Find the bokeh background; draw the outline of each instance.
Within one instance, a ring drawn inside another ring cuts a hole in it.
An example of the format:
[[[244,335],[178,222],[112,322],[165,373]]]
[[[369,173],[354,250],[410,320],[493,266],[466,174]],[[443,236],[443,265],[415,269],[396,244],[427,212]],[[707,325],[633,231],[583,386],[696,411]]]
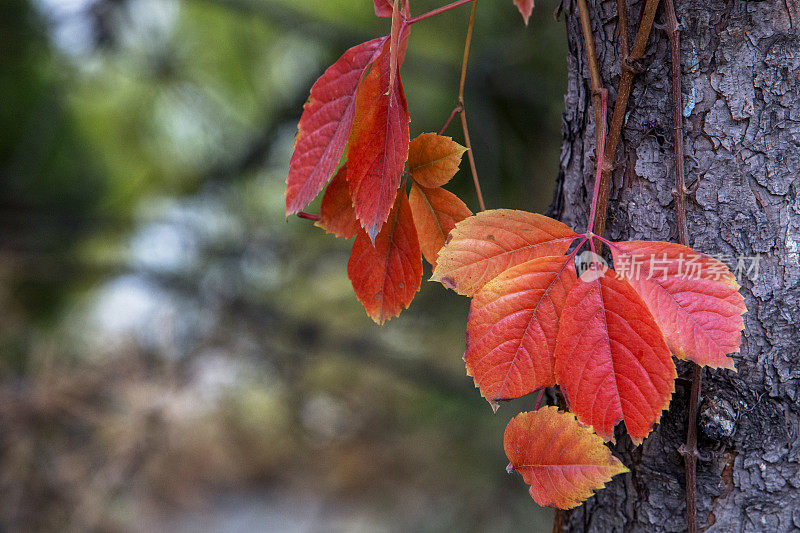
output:
[[[532,502],[520,477],[506,474],[501,434],[514,410],[530,408],[531,398],[524,398],[494,415],[465,375],[462,359],[467,300],[427,282],[408,311],[382,328],[370,322],[355,298],[345,272],[351,242],[330,237],[304,220],[283,217],[283,191],[296,125],[311,84],[347,47],[388,32],[388,20],[375,18],[370,0],[3,0],[0,4],[0,531],[548,531],[552,514]],[[471,134],[487,205],[544,211],[550,202],[556,176],[566,76],[564,27],[553,19],[556,0],[539,0],[528,28],[509,0],[483,0],[479,6],[467,84]],[[455,103],[468,11],[467,6],[414,26],[403,74],[412,120],[412,135],[440,129]],[[449,187],[476,210],[470,176],[463,169]],[[414,15],[446,3],[439,0],[413,0]],[[458,126],[447,132],[461,140]]]

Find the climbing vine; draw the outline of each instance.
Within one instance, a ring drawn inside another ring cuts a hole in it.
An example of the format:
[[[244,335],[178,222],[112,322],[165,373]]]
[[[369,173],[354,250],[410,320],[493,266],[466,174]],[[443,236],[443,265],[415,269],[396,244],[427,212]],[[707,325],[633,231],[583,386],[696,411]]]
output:
[[[687,246],[680,96],[679,33],[672,0],[664,0],[673,62],[673,117],[676,135],[676,178],[674,190],[679,243],[652,241],[611,241],[604,237],[611,173],[638,61],[642,59],[660,0],[645,0],[634,42],[629,49],[625,1],[618,2],[621,48],[624,60],[608,129],[607,92],[597,62],[586,1],[577,0],[590,77],[596,119],[595,180],[587,228],[580,233],[558,221],[539,214],[507,209],[485,210],[470,142],[464,98],[464,85],[477,0],[460,0],[413,18],[408,0],[374,0],[375,15],[391,19],[389,34],[350,48],[314,83],[300,120],[286,188],[286,214],[313,220],[321,229],[340,237],[355,238],[347,269],[355,294],[369,316],[380,325],[407,309],[421,285],[423,258],[434,267],[432,279],[471,299],[464,358],[467,373],[491,406],[538,391],[534,408],[511,419],[503,437],[510,470],[520,473],[537,503],[564,509],[575,507],[627,468],[606,447],[620,422],[635,445],[641,444],[669,406],[677,376],[673,356],[695,363],[686,448],[688,529],[696,530],[694,496],[695,431],[701,367],[734,369],[730,354],[739,351],[745,306],[735,277],[723,263]],[[456,104],[439,133],[423,133],[411,140],[401,69],[412,25],[469,3],[471,8]],[[466,153],[476,191],[478,213],[474,215],[462,200],[444,188],[456,173]],[[545,388],[560,391],[568,411],[541,405]],[[466,147],[443,134],[458,114]],[[534,2],[514,0],[527,25]],[[318,215],[302,211],[325,188]],[[601,255],[604,246],[610,250],[610,264]]]

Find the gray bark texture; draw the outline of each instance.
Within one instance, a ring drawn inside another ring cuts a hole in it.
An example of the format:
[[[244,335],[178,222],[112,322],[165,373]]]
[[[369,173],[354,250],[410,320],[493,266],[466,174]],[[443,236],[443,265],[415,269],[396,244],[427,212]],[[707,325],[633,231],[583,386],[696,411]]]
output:
[[[703,253],[728,256],[728,264],[735,268],[738,256],[761,256],[758,271],[739,276],[747,307],[742,351],[734,356],[737,372],[705,369],[700,409],[697,478],[698,525],[712,532],[787,531],[800,529],[800,252],[800,2],[796,0],[674,0],[681,27],[681,54],[687,184],[700,180],[695,195],[686,203],[690,245]],[[606,236],[615,240],[638,239],[677,241],[673,196],[674,176],[668,35],[655,26],[634,84],[614,170]],[[609,532],[616,531],[676,532],[686,530],[684,462],[677,448],[685,442],[690,368],[678,361],[679,376],[669,412],[643,445],[635,448],[619,429],[614,451],[633,472],[619,476],[584,505],[557,518],[556,530]],[[563,4],[570,51],[568,58],[569,77],[559,181],[551,214],[578,229],[586,226],[594,174],[594,120],[588,70],[576,6],[567,0]],[[619,80],[620,60],[616,0],[588,0],[604,86],[609,89],[609,118]],[[629,31],[632,44],[638,24],[641,1],[629,3]],[[655,24],[665,21],[662,5]]]

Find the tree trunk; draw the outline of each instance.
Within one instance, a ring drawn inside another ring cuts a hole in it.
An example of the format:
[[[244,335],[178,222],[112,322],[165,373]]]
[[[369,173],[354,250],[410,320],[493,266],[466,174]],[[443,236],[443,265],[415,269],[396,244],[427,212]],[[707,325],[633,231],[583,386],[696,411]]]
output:
[[[694,198],[687,202],[689,245],[702,252],[720,256],[733,268],[741,255],[748,269],[759,253],[758,272],[737,273],[748,308],[741,354],[734,355],[737,372],[705,369],[701,400],[697,473],[698,525],[710,531],[786,531],[800,528],[800,408],[800,182],[800,6],[797,0],[746,1],[742,0],[674,0],[681,25],[681,55],[687,182],[700,181]],[[668,35],[654,26],[639,76],[635,79],[613,177],[606,235],[614,240],[637,239],[677,241],[673,193],[674,176]],[[619,477],[580,507],[557,518],[556,531],[686,531],[684,461],[677,448],[685,442],[690,366],[678,361],[679,376],[669,412],[643,445],[635,448],[619,431],[614,451],[632,471]],[[594,173],[594,118],[586,58],[576,8],[565,0],[569,55],[569,81],[564,119],[560,177],[551,214],[576,228],[586,227]],[[609,90],[609,110],[614,105],[620,70],[616,0],[588,0],[603,82]],[[641,2],[629,4],[629,36],[632,43],[637,29]],[[662,7],[655,22],[664,21]]]

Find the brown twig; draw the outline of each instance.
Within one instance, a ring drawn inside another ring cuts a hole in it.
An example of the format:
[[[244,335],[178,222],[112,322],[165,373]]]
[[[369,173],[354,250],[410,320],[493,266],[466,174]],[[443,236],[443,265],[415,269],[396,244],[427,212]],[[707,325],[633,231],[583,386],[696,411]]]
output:
[[[643,57],[652,26],[659,0],[646,0],[642,17],[633,47],[629,55],[622,63],[622,72],[606,144],[602,175],[597,207],[597,214],[594,224],[593,233],[603,236],[605,230],[607,209],[611,184],[611,176],[617,147],[619,140],[630,95],[633,78],[636,72],[633,64]]]
[[[666,22],[670,47],[672,87],[671,88],[674,150],[676,176],[674,193],[677,221],[677,231],[680,244],[688,245],[688,238],[685,207],[687,191],[685,185],[684,152],[684,135],[682,123],[681,105],[682,101],[680,53],[679,48],[680,31],[674,8],[673,0],[665,0]]]
[[[617,0],[618,23],[618,27],[620,38],[620,44],[621,58],[623,61],[629,56],[628,30],[627,11],[627,0]]]
[[[594,99],[595,117],[596,143],[596,147],[601,146],[603,132],[599,126],[601,122],[601,107],[600,102],[601,92],[605,91],[600,74],[594,42],[589,11],[585,0],[578,0],[579,15],[590,74],[590,83],[592,94]],[[601,157],[597,150],[597,157]]]
[[[681,447],[681,452],[684,458],[685,464],[686,495],[687,511],[687,527],[688,533],[696,533],[697,529],[696,484],[697,440],[697,419],[700,393],[702,382],[702,367],[696,364],[692,364],[692,379],[687,427],[687,438],[686,445]]]
[[[686,218],[686,196],[684,158],[684,135],[682,123],[681,105],[682,101],[680,51],[680,29],[676,16],[673,0],[665,0],[665,15],[670,47],[672,85],[671,89],[675,170],[675,187],[673,194],[675,201],[677,231],[679,243],[688,246],[688,234]],[[697,533],[696,482],[697,440],[697,423],[698,409],[702,380],[702,367],[693,363],[689,407],[687,422],[687,436],[686,443],[681,450],[685,463],[686,498],[687,514],[687,528],[689,533]]]
[[[466,40],[462,62],[461,74],[459,86],[458,101],[457,108],[460,108],[460,116],[468,160],[476,192],[478,204],[481,211],[485,211],[485,206],[478,177],[469,135],[467,124],[466,111],[464,103],[464,89],[466,77],[466,71],[475,19],[477,0],[473,0],[470,15]]]

